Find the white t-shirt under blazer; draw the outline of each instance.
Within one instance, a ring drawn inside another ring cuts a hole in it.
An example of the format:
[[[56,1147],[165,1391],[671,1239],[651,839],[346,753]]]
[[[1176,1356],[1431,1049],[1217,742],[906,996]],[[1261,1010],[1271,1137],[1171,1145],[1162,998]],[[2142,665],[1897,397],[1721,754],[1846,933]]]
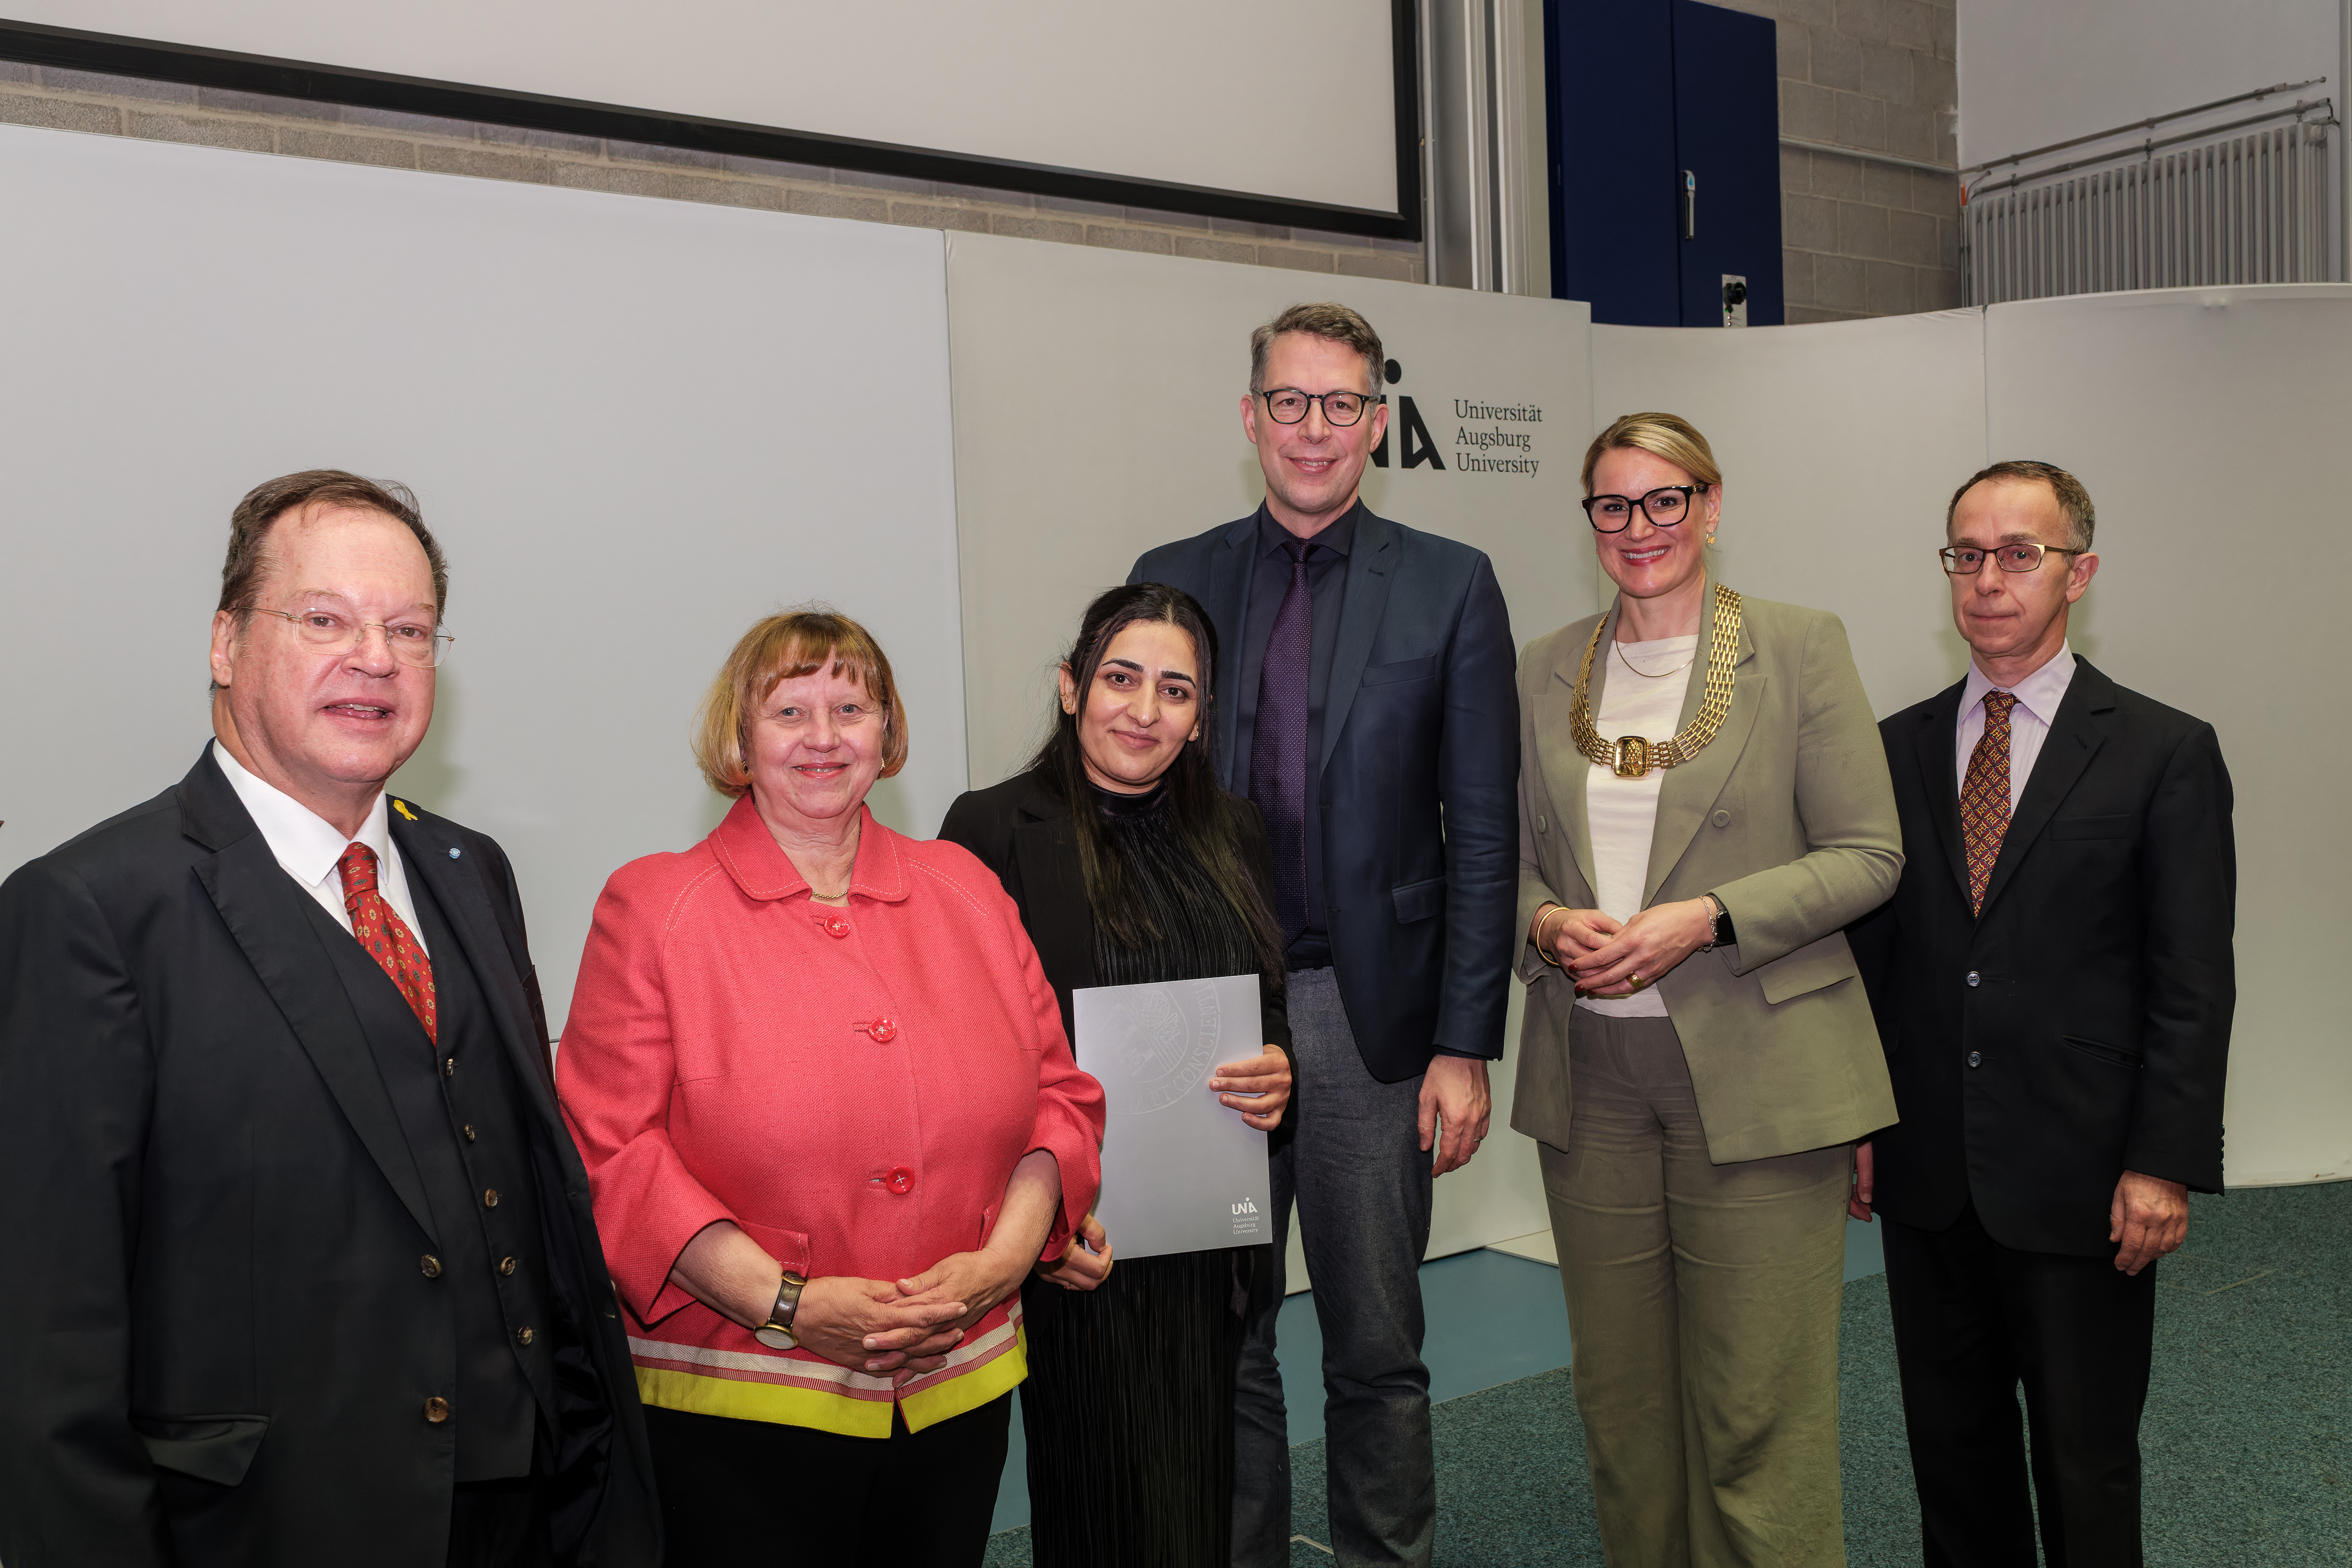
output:
[[[1610,765],[1589,763],[1586,807],[1594,866],[1594,893],[1600,910],[1621,921],[1630,921],[1641,909],[1664,770],[1654,768],[1640,779],[1620,778]],[[1601,651],[1610,660],[1594,726],[1604,741],[1634,734],[1659,742],[1676,732],[1700,638],[1695,635],[1621,645]],[[1576,1006],[1612,1016],[1668,1016],[1664,996],[1653,985],[1623,998],[1579,997]]]

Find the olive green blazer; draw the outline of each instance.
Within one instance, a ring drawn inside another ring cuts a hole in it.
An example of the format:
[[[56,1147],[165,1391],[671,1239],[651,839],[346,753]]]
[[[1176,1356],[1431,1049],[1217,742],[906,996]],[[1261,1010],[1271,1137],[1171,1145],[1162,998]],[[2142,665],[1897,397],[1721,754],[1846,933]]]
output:
[[[1891,897],[1905,857],[1885,752],[1840,619],[1827,613],[1747,597],[1730,710],[1716,738],[1689,763],[1664,772],[1643,907],[1714,893],[1731,915],[1738,942],[1692,956],[1658,981],[1688,1062],[1711,1159],[1717,1164],[1790,1153],[1861,1138],[1897,1120],[1890,1083],[1867,998],[1842,928]],[[1589,763],[1574,743],[1570,719],[1578,668],[1596,622],[1590,616],[1530,643],[1517,669],[1520,712],[1518,973],[1528,985],[1511,1125],[1554,1147],[1569,1147],[1572,1088],[1567,1050],[1573,983],[1539,957],[1527,934],[1542,903],[1594,907],[1586,795]],[[1705,626],[1677,729],[1696,716],[1704,693]],[[1596,659],[1590,702],[1599,710],[1607,665]],[[1601,617],[1612,637],[1618,606]]]

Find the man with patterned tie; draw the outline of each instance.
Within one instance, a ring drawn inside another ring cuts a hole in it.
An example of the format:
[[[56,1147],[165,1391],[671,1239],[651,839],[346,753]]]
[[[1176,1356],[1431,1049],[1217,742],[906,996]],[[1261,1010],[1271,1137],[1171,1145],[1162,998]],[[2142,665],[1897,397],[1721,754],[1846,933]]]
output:
[[[16,1279],[0,1296],[0,1559],[15,1568],[89,1564],[654,1564],[660,1544],[637,1400],[580,1163],[551,1100],[545,1026],[512,872],[497,843],[384,792],[430,724],[447,584],[444,558],[404,489],[322,469],[264,483],[236,506],[211,644],[213,739],[179,784],[18,868],[0,892],[0,1227]]]
[[[1265,480],[1265,502],[1254,515],[1145,553],[1129,579],[1181,586],[1202,603],[1223,645],[1209,712],[1222,782],[1262,808],[1274,853],[1276,914],[1284,931],[1298,1098],[1272,1152],[1274,1275],[1255,1291],[1237,1387],[1234,1564],[1245,1568],[1291,1562],[1289,1445],[1274,1335],[1294,1195],[1323,1340],[1330,1542],[1341,1563],[1427,1563],[1433,1542],[1434,1490],[1418,1269],[1431,1228],[1432,1178],[1467,1163],[1489,1128],[1486,1062],[1499,1058],[1517,921],[1515,646],[1492,567],[1480,551],[1377,517],[1360,503],[1360,476],[1387,427],[1382,344],[1367,321],[1344,304],[1302,304],[1255,331],[1241,420]]]
[[[1861,1147],[1854,1215],[1883,1214],[1890,1301],[1928,1568],[2032,1568],[2041,1549],[2053,1568],[2136,1568],[2141,1560],[2138,1425],[2150,1373],[2157,1259],[2182,1244],[2191,1191],[2221,1190],[2223,1084],[2234,996],[2231,933],[2236,880],[2230,781],[2212,726],[2119,686],[2069,648],[2067,618],[2097,572],[2092,500],[2073,474],[2042,462],[1990,465],[1954,494],[1942,555],[1970,667],[1963,682],[1882,722],[1907,856],[1895,898],[1851,932],[1887,1054],[1900,1121]],[[2019,1424],[2021,1386],[2031,1424],[2031,1457]]]

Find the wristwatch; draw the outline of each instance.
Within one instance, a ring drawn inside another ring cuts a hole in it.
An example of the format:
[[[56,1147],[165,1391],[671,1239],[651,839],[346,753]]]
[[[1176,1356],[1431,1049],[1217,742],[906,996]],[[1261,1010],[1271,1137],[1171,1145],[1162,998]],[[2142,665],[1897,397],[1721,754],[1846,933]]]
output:
[[[1696,951],[1703,952],[1710,951],[1716,947],[1734,944],[1737,939],[1730,914],[1721,900],[1710,892],[1700,896],[1713,910],[1713,920],[1708,941]]]
[[[774,1349],[787,1350],[797,1347],[798,1342],[793,1327],[801,1294],[806,1279],[787,1270],[783,1275],[767,1322],[754,1331],[754,1336],[761,1343]]]

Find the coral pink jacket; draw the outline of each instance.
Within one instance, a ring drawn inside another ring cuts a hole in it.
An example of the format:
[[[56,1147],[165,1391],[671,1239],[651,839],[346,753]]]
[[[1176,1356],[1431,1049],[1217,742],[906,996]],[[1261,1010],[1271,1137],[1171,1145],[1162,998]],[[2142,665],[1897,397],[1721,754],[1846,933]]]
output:
[[[592,1182],[595,1217],[624,1306],[642,1398],[658,1407],[887,1436],[895,1400],[915,1430],[997,1398],[1026,1375],[1017,1292],[979,1322],[941,1369],[893,1392],[889,1380],[839,1366],[806,1350],[775,1352],[668,1280],[687,1241],[713,1221],[730,1219],[794,1273],[898,1279],[985,1242],[1015,1163],[1034,1149],[1056,1156],[1063,1200],[1045,1253],[1055,1256],[1096,1197],[1104,1110],[1100,1086],[1076,1067],[1055,1002],[1013,904],[993,875],[961,847],[904,838],[866,815],[845,910],[818,904],[745,797],[695,849],[639,858],[612,875],[598,903],[556,1064],[560,1100]]]

